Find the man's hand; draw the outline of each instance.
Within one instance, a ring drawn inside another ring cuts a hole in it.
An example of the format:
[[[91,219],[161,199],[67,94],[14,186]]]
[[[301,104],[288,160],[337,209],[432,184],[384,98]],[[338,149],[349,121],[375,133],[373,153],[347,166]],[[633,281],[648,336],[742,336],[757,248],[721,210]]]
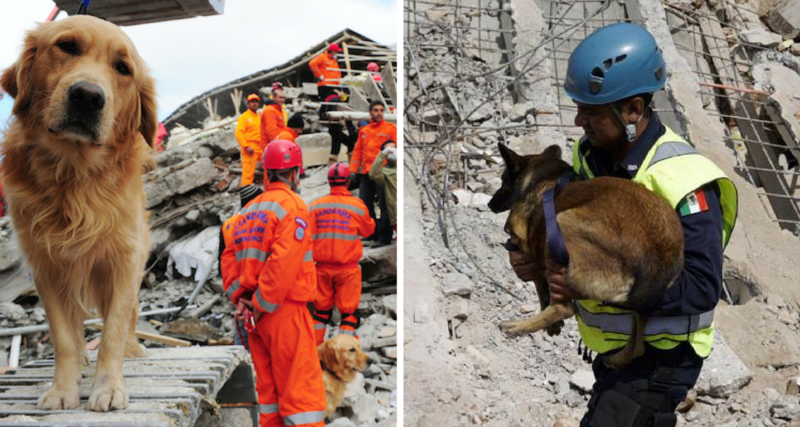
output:
[[[520,279],[527,282],[533,281],[536,268],[534,257],[529,254],[522,252],[518,250],[519,238],[513,236],[509,238],[508,244],[513,248],[516,248],[517,250],[509,250],[509,261],[518,277]]]
[[[547,271],[547,279],[549,287],[550,297],[551,303],[565,302],[574,300],[576,297],[568,288],[566,284],[567,268],[549,259],[547,259],[545,263]]]
[[[255,152],[253,148],[248,146],[249,147],[245,147],[245,152],[250,155],[253,155]]]
[[[238,303],[237,307],[234,313],[234,317],[235,321],[240,322],[244,321],[246,318],[246,311],[248,310],[245,304],[245,302],[244,298],[241,298]]]

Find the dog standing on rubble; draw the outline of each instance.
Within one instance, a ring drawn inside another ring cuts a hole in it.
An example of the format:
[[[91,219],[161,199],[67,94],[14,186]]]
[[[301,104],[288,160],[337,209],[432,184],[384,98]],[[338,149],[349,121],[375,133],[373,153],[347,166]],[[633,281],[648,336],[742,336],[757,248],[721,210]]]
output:
[[[0,85],[15,99],[12,124],[5,133],[3,175],[9,208],[21,247],[33,271],[36,288],[46,310],[55,349],[55,373],[52,387],[39,398],[38,407],[49,410],[70,409],[80,406],[81,363],[88,365],[83,326],[88,307],[98,308],[104,321],[103,340],[99,350],[95,380],[86,408],[97,411],[126,408],[129,402],[122,375],[123,356],[143,356],[147,354],[134,335],[138,309],[137,297],[143,268],[150,249],[142,177],[143,170],[152,160],[145,142],[152,147],[158,123],[153,80],[130,39],[116,26],[91,16],[79,16],[41,25],[27,34],[20,59],[1,74]]]
[[[618,178],[603,177],[590,180],[567,183],[554,200],[557,223],[569,253],[568,287],[580,299],[592,299],[632,310],[645,309],[657,303],[679,274],[683,264],[683,234],[677,215],[665,201],[639,184]],[[532,254],[540,268],[534,281],[542,310],[538,315],[519,321],[505,321],[500,324],[500,329],[510,336],[518,336],[546,329],[551,335],[559,333],[563,320],[572,316],[575,310],[572,303],[559,303],[550,305],[545,262],[551,255],[548,246],[543,200],[545,191],[554,187],[561,176],[572,169],[561,157],[561,149],[554,144],[539,155],[521,156],[499,143],[500,152],[506,164],[501,187],[489,202],[490,209],[496,213],[510,211],[505,227],[506,231],[520,240],[520,251]],[[646,316],[639,314],[630,334],[630,340],[623,350],[603,360],[610,368],[620,369],[645,352],[643,333],[647,320]]]

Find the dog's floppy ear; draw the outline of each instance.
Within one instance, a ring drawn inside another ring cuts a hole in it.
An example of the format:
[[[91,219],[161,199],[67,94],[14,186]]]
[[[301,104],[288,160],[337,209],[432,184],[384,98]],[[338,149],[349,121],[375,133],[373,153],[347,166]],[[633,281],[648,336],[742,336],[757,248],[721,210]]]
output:
[[[37,39],[32,30],[25,39],[23,51],[18,60],[10,67],[5,70],[0,78],[0,86],[11,96],[15,99],[13,109],[13,113],[19,115],[23,115],[29,111],[31,104],[33,91],[30,86],[31,82],[30,74],[36,54],[38,45]]]
[[[326,366],[328,370],[335,372],[339,369],[339,360],[337,352],[335,347],[331,343],[329,339],[324,342],[318,348],[318,354],[321,361]]]
[[[156,133],[158,128],[157,107],[155,88],[155,82],[151,77],[147,76],[143,81],[139,89],[139,95],[141,114],[140,121],[138,129],[150,147],[153,147],[156,140]]]

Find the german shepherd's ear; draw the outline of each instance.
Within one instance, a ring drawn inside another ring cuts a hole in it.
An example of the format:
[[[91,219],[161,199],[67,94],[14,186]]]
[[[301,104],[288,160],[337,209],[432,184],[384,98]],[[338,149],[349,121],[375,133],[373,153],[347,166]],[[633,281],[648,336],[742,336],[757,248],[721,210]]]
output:
[[[30,86],[31,82],[30,71],[32,69],[38,46],[38,41],[32,30],[25,39],[23,51],[18,60],[10,67],[5,70],[0,78],[0,85],[15,101],[13,108],[13,113],[17,115],[25,115],[30,108],[33,94],[33,90]]]
[[[555,158],[560,159],[562,154],[562,148],[557,145],[552,145],[548,147],[547,147],[543,153],[542,153],[545,157],[550,158]]]
[[[488,206],[493,213],[500,213],[509,210],[514,198],[514,191],[516,183],[516,179],[519,173],[521,166],[522,157],[517,154],[502,143],[498,144],[500,153],[505,162],[506,167],[502,175],[502,186],[494,195],[488,204]]]

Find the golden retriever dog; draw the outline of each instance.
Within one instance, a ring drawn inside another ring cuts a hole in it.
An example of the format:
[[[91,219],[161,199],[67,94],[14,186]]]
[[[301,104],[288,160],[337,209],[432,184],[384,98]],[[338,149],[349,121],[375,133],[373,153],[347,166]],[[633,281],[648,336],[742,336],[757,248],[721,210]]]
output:
[[[632,310],[644,310],[659,302],[667,288],[673,284],[683,265],[683,233],[678,217],[667,202],[638,183],[620,178],[601,177],[589,180],[568,182],[554,200],[557,222],[569,254],[566,284],[570,291],[581,299],[589,299]],[[544,211],[542,202],[545,191],[555,185],[561,175],[571,170],[571,166],[561,160],[561,149],[554,144],[539,155],[521,156],[499,143],[500,152],[506,164],[502,179],[502,186],[489,202],[490,209],[496,213],[510,210],[505,227],[506,231],[520,240],[519,250],[533,256],[538,267],[534,281],[542,310],[538,315],[518,321],[508,320],[500,323],[500,329],[509,336],[519,336],[545,329],[551,334],[558,334],[564,319],[571,317],[576,309],[571,301],[550,304],[545,262],[549,255]],[[620,369],[644,352],[644,332],[647,316],[637,314],[626,346],[619,352],[602,360],[612,369]]]
[[[129,399],[122,377],[123,357],[147,355],[134,334],[138,311],[138,289],[150,247],[142,179],[143,168],[152,162],[151,149],[157,127],[154,82],[129,37],[116,26],[91,16],[77,16],[41,25],[27,34],[20,58],[0,76],[0,84],[14,99],[12,123],[5,133],[3,171],[8,207],[23,251],[33,271],[36,288],[46,310],[55,350],[55,373],[52,387],[39,398],[38,407],[49,410],[70,409],[80,406],[81,363],[88,364],[82,323],[91,307],[98,309],[104,321],[103,339],[99,349],[96,372],[87,408],[96,411],[127,408]]]
[[[326,391],[327,405],[325,416],[326,418],[340,406],[346,386],[350,382],[356,377],[356,373],[364,370],[368,367],[370,359],[361,349],[360,343],[356,338],[346,335],[340,334],[323,342],[318,348],[318,353],[323,369],[323,379]]]

